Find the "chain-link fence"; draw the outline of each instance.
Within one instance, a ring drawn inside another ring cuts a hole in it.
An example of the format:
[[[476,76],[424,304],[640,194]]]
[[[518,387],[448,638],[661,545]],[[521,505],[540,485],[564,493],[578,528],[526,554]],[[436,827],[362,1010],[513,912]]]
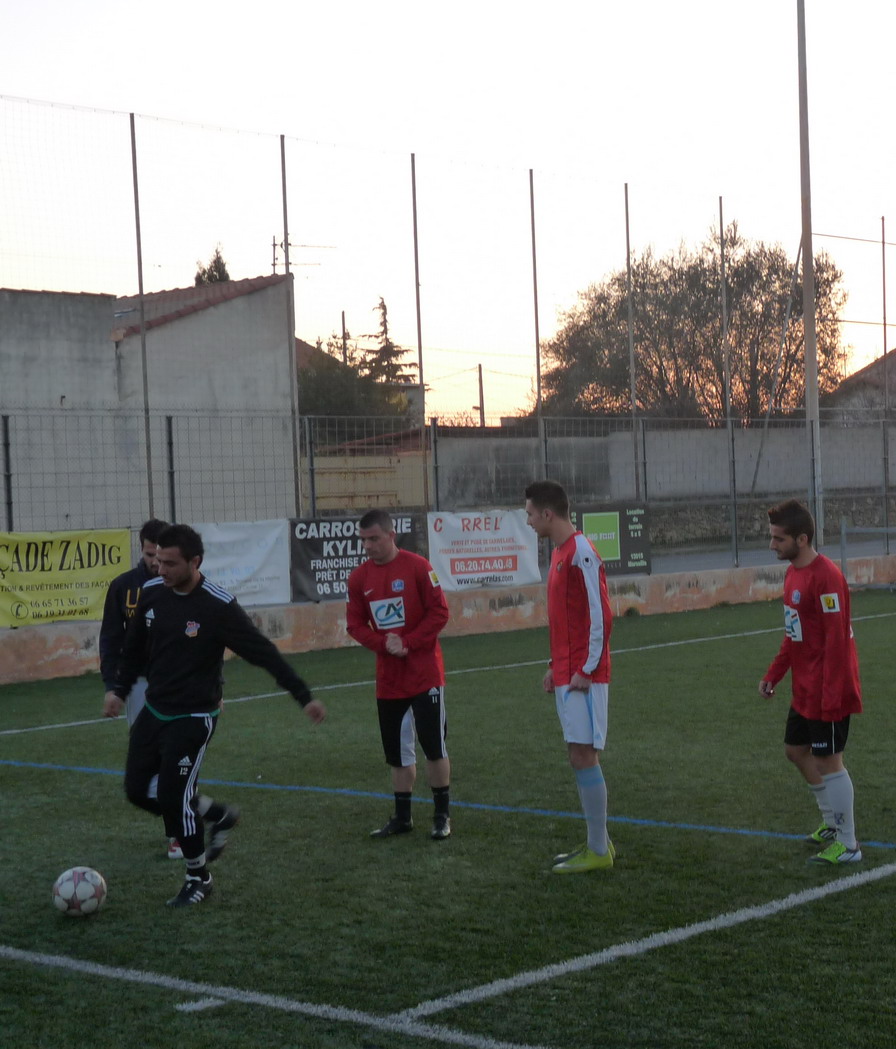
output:
[[[808,431],[802,419],[777,419],[729,427],[711,427],[700,421],[614,418],[520,420],[516,425],[500,427],[415,426],[400,418],[304,417],[298,429],[298,455],[294,454],[292,417],[287,413],[178,411],[169,413],[69,412],[61,409],[51,412],[10,411],[0,415],[3,473],[3,528],[22,531],[133,526],[151,514],[173,520],[221,522],[361,512],[371,507],[454,510],[521,506],[526,485],[544,475],[562,482],[576,504],[625,503],[646,507],[653,551],[731,549],[735,561],[740,548],[766,543],[768,506],[782,498],[807,495],[812,467]],[[893,502],[896,420],[866,412],[845,416],[838,411],[820,427],[824,513],[833,540],[843,515],[853,527],[888,527],[896,518]]]

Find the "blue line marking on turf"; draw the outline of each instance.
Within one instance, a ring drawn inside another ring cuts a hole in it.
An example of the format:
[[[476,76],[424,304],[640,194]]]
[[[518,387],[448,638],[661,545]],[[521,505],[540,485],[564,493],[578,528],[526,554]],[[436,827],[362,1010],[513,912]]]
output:
[[[702,832],[794,841],[803,839],[804,835],[772,831],[618,816],[608,816],[608,822],[616,824]],[[294,785],[214,779],[202,779],[203,784],[238,788],[275,791],[317,793],[392,801],[393,794],[347,788],[331,788],[318,786]],[[568,811],[463,801],[451,798],[452,808],[566,819],[584,820],[583,814]],[[119,770],[0,759],[0,766],[93,774],[122,777],[124,772]],[[862,840],[862,847],[896,849],[896,843]],[[415,802],[432,803],[430,798],[414,798]]]

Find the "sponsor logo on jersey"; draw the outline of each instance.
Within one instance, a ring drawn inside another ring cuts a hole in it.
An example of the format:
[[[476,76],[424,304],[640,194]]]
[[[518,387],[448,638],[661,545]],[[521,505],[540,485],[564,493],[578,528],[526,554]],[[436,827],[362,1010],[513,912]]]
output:
[[[145,617],[145,622],[147,627],[151,626],[154,619],[154,609],[149,609]]]
[[[801,598],[801,594],[799,590],[794,590],[791,596],[792,603],[795,605],[799,605]]]
[[[179,776],[189,776],[192,764],[191,760],[187,755],[178,762],[179,772]]]
[[[437,587],[441,585],[437,574],[434,570],[430,569],[429,574],[429,578],[431,583],[433,587]]]
[[[405,583],[403,579],[396,579],[391,582],[391,589],[394,593],[402,592],[405,586]]]
[[[198,634],[200,627],[200,623],[193,621],[188,621],[186,625],[185,634],[191,638],[195,638]]]
[[[405,625],[405,611],[402,597],[379,600],[370,602],[371,615],[377,628],[386,630]]]
[[[840,612],[839,594],[835,593],[829,593],[827,594],[822,594],[820,598],[822,609],[824,613],[836,613]]]
[[[190,768],[192,762],[189,756],[185,756],[177,763],[181,767],[185,766]]]

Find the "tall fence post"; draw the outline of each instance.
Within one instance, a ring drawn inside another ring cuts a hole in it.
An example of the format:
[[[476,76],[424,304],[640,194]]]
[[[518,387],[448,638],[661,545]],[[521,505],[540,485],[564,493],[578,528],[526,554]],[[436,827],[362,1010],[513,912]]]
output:
[[[432,487],[433,510],[440,511],[439,482],[438,443],[438,417],[433,417],[430,421],[430,433],[432,454],[431,456],[433,480]]]
[[[313,519],[317,516],[316,493],[316,484],[314,450],[314,440],[312,431],[311,418],[303,415],[302,420],[304,431],[309,474],[309,483],[310,515]]]
[[[3,415],[2,421],[3,462],[4,476],[4,489],[7,524],[7,530],[11,532],[13,528],[13,505],[12,482],[11,453],[10,426],[10,415]]]
[[[885,551],[888,556],[890,552],[890,536],[889,529],[890,525],[889,504],[889,430],[886,410],[882,422],[882,462],[883,484],[882,488],[883,498],[883,523],[885,530]]]
[[[171,522],[177,522],[176,495],[174,450],[173,425],[173,417],[169,415],[165,417],[168,486],[169,508]]]

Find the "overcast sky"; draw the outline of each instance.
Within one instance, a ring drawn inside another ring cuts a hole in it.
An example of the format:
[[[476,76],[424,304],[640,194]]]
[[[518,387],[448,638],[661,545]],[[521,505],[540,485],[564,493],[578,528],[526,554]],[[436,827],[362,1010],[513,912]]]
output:
[[[747,237],[779,241],[794,256],[800,237],[796,0],[644,0],[640,2],[459,0],[447,6],[400,0],[197,4],[4,0],[0,42],[1,194],[0,284],[128,293],[137,285],[132,260],[111,247],[116,228],[133,232],[127,113],[136,112],[148,288],[183,286],[219,240],[234,277],[271,273],[272,236],[282,233],[278,138],[286,134],[291,238],[296,266],[298,334],[311,342],[338,329],[342,309],[353,334],[374,330],[377,299],[385,297],[396,341],[417,350],[410,198],[410,153],[416,153],[424,375],[431,388],[428,415],[467,408],[478,402],[476,366],[483,365],[486,411],[493,416],[523,407],[533,388],[535,351],[528,171],[534,169],[541,335],[549,336],[579,289],[625,263],[623,185],[629,182],[633,249],[700,243],[718,219],[718,200]],[[862,364],[882,349],[881,216],[889,215],[896,243],[896,152],[892,122],[894,5],[880,0],[806,0],[814,230],[818,233],[869,239],[871,244],[817,237],[845,271],[850,303],[845,336]],[[47,100],[60,108],[24,106],[12,99]]]

